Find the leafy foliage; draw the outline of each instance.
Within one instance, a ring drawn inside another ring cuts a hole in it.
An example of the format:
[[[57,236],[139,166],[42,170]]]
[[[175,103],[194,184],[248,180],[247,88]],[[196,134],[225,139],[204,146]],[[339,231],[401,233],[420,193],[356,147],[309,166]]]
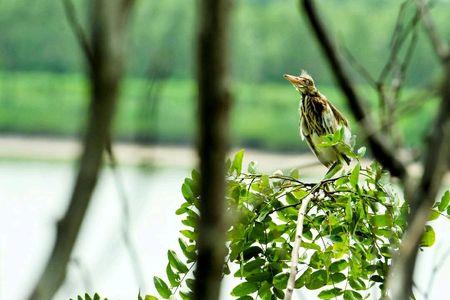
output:
[[[397,249],[405,229],[408,206],[389,183],[389,175],[375,162],[364,168],[360,163],[332,178],[327,178],[317,183],[303,181],[297,170],[285,173],[278,171],[271,175],[257,173],[255,162],[249,164],[246,173],[242,169],[243,153],[241,149],[232,160],[227,162],[227,213],[231,222],[227,233],[227,255],[222,274],[240,278],[240,283],[232,289],[231,296],[241,299],[252,299],[257,296],[263,299],[283,299],[289,275],[289,265],[296,226],[299,205],[307,197],[312,197],[305,219],[298,273],[294,288],[316,290],[319,299],[332,299],[339,296],[345,299],[363,299],[375,285],[384,293],[383,283],[389,268],[393,251]],[[196,255],[196,243],[198,215],[200,174],[194,169],[190,178],[186,178],[182,186],[182,191],[185,201],[175,213],[181,216],[185,228],[180,231],[182,236],[179,240],[180,250],[185,259],[180,259],[174,251],[168,251],[167,282],[155,276],[155,286],[161,297],[168,298],[172,295],[178,295],[183,299],[191,299]],[[430,220],[434,219],[450,207],[448,191],[430,214]],[[434,244],[435,236],[433,228],[428,224],[420,246],[428,247]],[[355,153],[350,149],[347,154],[358,160],[364,150],[360,150]],[[339,144],[339,137],[330,136],[327,146]]]
[[[80,296],[77,296],[76,300],[107,300],[107,298],[102,298],[96,293],[91,297],[90,295],[86,293],[84,296],[78,295]],[[70,299],[73,300],[73,298]]]

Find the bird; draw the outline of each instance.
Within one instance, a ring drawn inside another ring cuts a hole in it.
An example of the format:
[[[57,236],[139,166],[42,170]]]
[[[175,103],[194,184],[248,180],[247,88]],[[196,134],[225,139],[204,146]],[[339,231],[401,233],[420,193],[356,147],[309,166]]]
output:
[[[348,121],[344,116],[324,95],[320,93],[315,84],[313,79],[306,71],[302,70],[299,76],[284,74],[284,78],[290,82],[301,95],[299,107],[299,117],[300,115],[299,129],[301,138],[306,141],[312,151],[322,164],[331,170],[337,165],[342,165],[342,160],[349,164],[351,160],[348,156],[341,151],[338,146],[324,147],[318,146],[323,140],[323,136],[334,133],[339,130],[343,129],[343,137],[342,141],[346,144],[351,147],[351,132]]]

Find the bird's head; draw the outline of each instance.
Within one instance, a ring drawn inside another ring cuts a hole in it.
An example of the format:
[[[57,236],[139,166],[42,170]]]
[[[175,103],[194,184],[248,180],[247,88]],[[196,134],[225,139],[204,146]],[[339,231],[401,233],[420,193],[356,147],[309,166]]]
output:
[[[295,76],[286,74],[283,77],[291,83],[296,89],[298,91],[303,94],[308,93],[312,93],[316,92],[316,88],[314,82],[312,78],[306,71],[302,70],[301,74],[299,76]]]

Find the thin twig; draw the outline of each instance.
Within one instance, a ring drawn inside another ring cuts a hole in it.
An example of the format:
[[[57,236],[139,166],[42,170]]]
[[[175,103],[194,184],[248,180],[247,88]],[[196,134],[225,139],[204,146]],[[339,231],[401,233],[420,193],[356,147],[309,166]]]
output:
[[[428,284],[428,286],[425,293],[424,292],[424,297],[425,299],[429,299],[430,292],[432,291],[432,287],[434,283],[435,278],[437,274],[444,265],[445,261],[450,257],[450,247],[444,254],[438,262],[435,263],[433,268],[431,271],[431,275]]]
[[[92,290],[93,285],[92,282],[93,282],[88,270],[82,263],[80,258],[76,257],[75,257],[71,259],[71,263],[79,270],[81,281],[83,285],[84,290],[88,291]]]
[[[346,59],[355,70],[355,71],[359,73],[361,77],[363,77],[367,82],[371,86],[375,89],[377,89],[378,85],[378,83],[370,73],[355,57],[347,47],[343,46],[341,46],[341,51]]]
[[[291,256],[290,274],[285,292],[285,296],[284,300],[291,300],[292,296],[295,286],[295,279],[297,274],[297,270],[299,257],[299,249],[301,244],[303,228],[304,219],[306,210],[309,203],[312,198],[311,196],[321,185],[320,181],[303,199],[298,214],[296,232],[296,236],[295,238]]]
[[[121,203],[122,211],[122,237],[124,244],[129,256],[136,280],[139,285],[139,289],[145,289],[145,277],[141,267],[138,252],[135,247],[131,237],[130,228],[131,219],[130,214],[129,202],[127,194],[125,189],[124,182],[118,169],[118,164],[110,146],[106,150],[110,161],[109,165],[114,179],[118,194]]]
[[[449,49],[449,45],[440,37],[438,33],[434,23],[430,15],[429,9],[426,2],[423,0],[416,0],[416,4],[419,10],[421,15],[422,23],[426,31],[435,52],[439,59],[443,62],[449,59],[450,55]]]
[[[62,0],[67,21],[74,34],[77,39],[78,43],[82,50],[89,64],[89,66],[93,66],[94,62],[94,59],[90,43],[84,31],[82,26],[78,20],[76,13],[75,6],[71,0]]]

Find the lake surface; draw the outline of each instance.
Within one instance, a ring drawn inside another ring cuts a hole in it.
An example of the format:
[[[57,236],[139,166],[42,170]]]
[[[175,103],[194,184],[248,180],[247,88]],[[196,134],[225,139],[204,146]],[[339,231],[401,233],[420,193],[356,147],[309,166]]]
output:
[[[25,162],[19,161],[0,161],[0,300],[20,300],[24,299],[41,273],[55,238],[55,223],[64,213],[73,182],[74,170],[73,165],[68,163]],[[139,289],[121,236],[122,218],[121,202],[111,171],[105,168],[87,215],[73,256],[75,260],[69,265],[67,278],[55,299],[67,299],[85,291],[95,291],[111,299],[135,299]],[[165,277],[166,255],[168,249],[178,249],[177,239],[181,224],[174,212],[182,202],[180,188],[184,179],[191,171],[186,168],[161,168],[146,170],[136,167],[125,167],[120,169],[130,207],[131,221],[129,225],[131,230],[131,237],[136,248],[146,284],[143,291],[155,294],[152,282],[153,275]],[[433,221],[437,239],[435,246],[431,249],[426,249],[420,255],[415,282],[422,291],[426,291],[432,269],[440,259],[450,248],[450,220]],[[450,279],[450,259],[446,259],[437,273],[428,299],[448,299],[448,283]],[[233,282],[226,280],[222,292],[222,299],[229,299],[228,293]],[[302,291],[302,295],[314,299],[310,294]],[[418,292],[417,299],[425,299]]]

